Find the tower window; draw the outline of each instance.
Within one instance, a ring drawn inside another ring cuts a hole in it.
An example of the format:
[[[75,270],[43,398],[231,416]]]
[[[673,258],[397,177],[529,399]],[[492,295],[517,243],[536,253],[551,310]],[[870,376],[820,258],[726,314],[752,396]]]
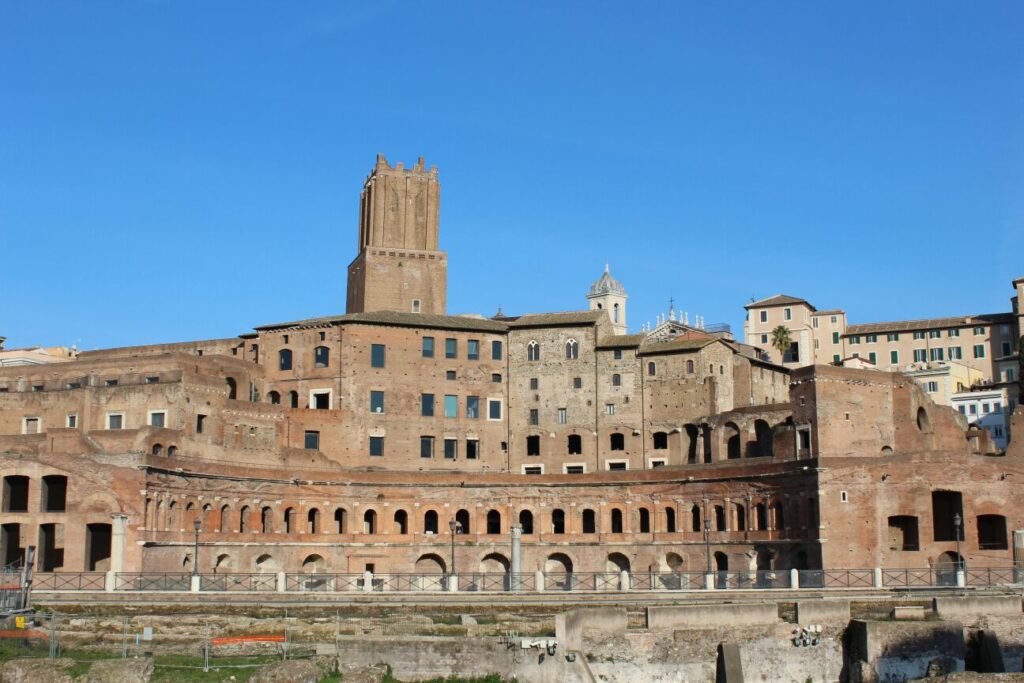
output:
[[[528,361],[539,361],[540,357],[540,347],[537,341],[530,341],[527,346],[527,357]]]
[[[565,347],[565,353],[566,359],[578,359],[579,355],[579,345],[577,341],[573,339],[571,339],[566,342]]]
[[[412,299],[412,313],[421,313],[421,300],[417,299]]]

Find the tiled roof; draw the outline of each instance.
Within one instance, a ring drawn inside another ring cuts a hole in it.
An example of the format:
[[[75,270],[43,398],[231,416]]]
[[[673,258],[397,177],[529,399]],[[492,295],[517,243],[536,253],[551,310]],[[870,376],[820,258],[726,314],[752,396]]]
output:
[[[1013,313],[996,313],[967,316],[914,320],[848,325],[843,336],[859,335],[886,332],[916,331],[940,328],[953,328],[989,325],[1013,321]]]
[[[641,354],[646,355],[664,353],[676,351],[690,351],[699,350],[711,344],[722,340],[718,338],[700,338],[696,339],[686,339],[663,342],[653,342],[648,344],[644,344],[641,348]]]
[[[374,312],[357,313],[323,317],[261,326],[254,329],[261,330],[268,330],[338,324],[371,324],[458,330],[493,332],[505,332],[508,327],[506,323],[488,319],[468,316],[448,316],[389,311],[378,311]]]
[[[812,313],[812,316],[819,316],[839,314],[843,314],[845,312],[841,309],[830,309],[828,310],[816,311]]]
[[[587,325],[596,323],[602,316],[606,316],[606,312],[599,310],[588,310],[586,311],[573,311],[554,313],[532,314],[523,315],[507,323],[510,328],[542,327],[554,326]]]
[[[782,294],[778,294],[771,297],[747,304],[744,308],[748,309],[758,307],[766,307],[800,303],[807,304],[814,311],[814,307],[810,305],[807,301],[803,299]]]
[[[633,348],[639,347],[646,337],[646,334],[635,334],[631,335],[617,335],[605,337],[598,341],[597,348],[600,349]]]

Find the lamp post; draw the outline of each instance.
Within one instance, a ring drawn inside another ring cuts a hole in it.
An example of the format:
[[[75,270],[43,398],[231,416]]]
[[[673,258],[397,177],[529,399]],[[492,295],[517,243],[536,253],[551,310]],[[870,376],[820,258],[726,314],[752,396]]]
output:
[[[192,576],[198,576],[199,573],[198,568],[199,562],[198,549],[199,535],[202,524],[201,520],[198,518],[194,520],[194,550],[193,559]]]
[[[960,531],[962,520],[960,513],[955,513],[953,519],[956,547],[956,571],[959,572],[963,570],[963,562],[959,551]]]
[[[455,550],[455,536],[461,529],[461,524],[453,518],[449,523],[449,527],[451,532],[451,561],[450,565],[451,569],[450,572],[452,575],[456,575]]]
[[[711,567],[710,535],[711,531],[711,521],[708,519],[704,519],[704,536],[706,548],[706,572],[709,576],[712,572]]]

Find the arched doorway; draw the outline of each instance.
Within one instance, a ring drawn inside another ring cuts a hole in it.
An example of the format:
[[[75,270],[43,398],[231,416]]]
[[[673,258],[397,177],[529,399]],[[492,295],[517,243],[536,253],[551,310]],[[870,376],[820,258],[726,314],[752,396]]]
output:
[[[936,585],[943,586],[957,586],[957,570],[964,566],[962,556],[952,551],[947,551],[938,556],[934,564]]]
[[[722,552],[716,552],[713,559],[716,573],[715,582],[717,588],[726,588],[728,585],[728,577],[729,563],[728,556]]]
[[[554,553],[549,555],[545,563],[545,587],[557,590],[570,590],[572,586],[572,582],[573,562],[570,557],[562,553]]]
[[[623,553],[612,553],[607,556],[605,568],[605,572],[629,572],[631,568],[630,560]]]
[[[422,555],[418,558],[415,564],[415,572],[421,574],[443,574],[447,573],[445,560],[438,555],[432,553]]]
[[[311,554],[304,559],[302,565],[302,573],[323,573],[326,569],[326,561],[320,554]]]

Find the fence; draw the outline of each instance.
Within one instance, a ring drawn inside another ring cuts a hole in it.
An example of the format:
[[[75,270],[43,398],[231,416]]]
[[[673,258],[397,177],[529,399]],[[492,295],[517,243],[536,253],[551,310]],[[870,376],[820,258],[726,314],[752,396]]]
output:
[[[709,574],[694,572],[625,572],[567,573],[563,572],[434,574],[416,573],[373,574],[369,573],[242,573],[189,575],[185,573],[51,573],[35,573],[32,591],[105,591],[137,591],[274,593],[435,592],[500,593],[517,592],[577,592],[747,590],[904,590],[955,587],[989,589],[1024,585],[1024,569],[1011,567],[974,567],[958,573],[955,568],[863,569],[722,571]],[[13,584],[5,593],[15,593]],[[6,599],[0,593],[0,606]]]

